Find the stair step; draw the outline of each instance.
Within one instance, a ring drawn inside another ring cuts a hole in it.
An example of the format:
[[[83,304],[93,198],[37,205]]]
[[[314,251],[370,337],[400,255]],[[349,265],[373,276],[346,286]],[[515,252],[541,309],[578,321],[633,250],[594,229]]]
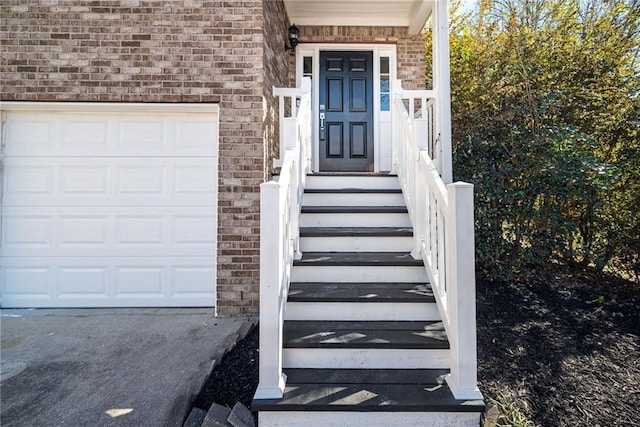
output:
[[[397,176],[393,175],[375,174],[321,174],[307,175],[305,188],[309,189],[332,188],[375,188],[384,189],[382,188],[397,189],[401,187]]]
[[[301,238],[301,251],[306,252],[368,252],[391,251],[410,251],[413,246],[413,232],[411,227],[304,227],[300,229]]]
[[[411,222],[405,206],[303,206],[300,221],[301,227],[411,227]]]
[[[302,205],[307,206],[401,206],[405,205],[404,197],[400,189],[305,189]]]
[[[426,270],[421,260],[414,260],[409,253],[402,252],[305,252],[301,260],[295,260],[292,272],[291,281],[296,282],[427,282]]]
[[[287,369],[285,372],[287,376],[287,383],[294,384],[320,384],[324,385],[331,384],[351,385],[370,384],[406,384],[423,385],[423,386],[443,384],[443,377],[449,373],[449,370],[443,369],[404,369],[400,370],[386,369]]]
[[[305,188],[304,192],[308,194],[402,194],[402,190],[398,188],[387,189],[375,188],[310,188]]]
[[[450,349],[391,349],[369,348],[283,348],[283,368],[319,368],[342,369],[450,369]]]
[[[378,237],[413,236],[413,229],[410,227],[300,227],[300,237]]]
[[[308,213],[333,214],[355,214],[378,213],[384,213],[388,214],[395,213],[408,213],[406,206],[302,206],[301,211],[303,214]]]
[[[388,427],[429,426],[465,427],[478,426],[485,407],[483,400],[456,400],[442,378],[448,370],[430,369],[286,369],[287,381],[283,398],[276,400],[254,400],[251,406],[253,411],[259,411],[259,421],[265,425],[310,427],[334,425],[349,426],[384,426]]]
[[[261,400],[252,402],[252,409],[262,411],[329,411],[362,412],[452,412],[480,413],[484,411],[484,403],[480,400],[456,400],[442,377],[447,374],[447,370],[414,369],[404,370],[379,369],[369,370],[351,369],[347,370],[335,369],[286,369],[287,381],[283,400]],[[381,425],[378,421],[375,425]]]
[[[435,299],[430,285],[426,283],[339,283],[310,282],[305,283],[294,282],[290,283],[288,302],[351,302],[384,303],[388,302],[401,303],[423,302],[434,303]]]
[[[307,175],[307,178],[314,177],[339,177],[337,178],[354,176],[358,177],[373,178],[373,179],[377,178],[392,177],[397,179],[397,174],[390,173],[386,172],[380,172],[354,171],[334,172],[328,171],[323,172],[315,172],[311,175]]]
[[[371,253],[367,252],[307,252],[303,254],[302,259],[294,261],[294,266],[391,266],[399,267],[404,266],[416,266],[423,267],[423,261],[414,259],[409,252],[375,252]]]
[[[288,301],[285,313],[285,320],[328,320],[326,319],[345,321],[440,321],[442,318],[435,302],[370,302],[366,301],[352,302],[302,302]]]
[[[394,321],[285,321],[284,326],[284,348],[319,348],[414,349],[449,349],[449,344],[442,322]]]
[[[441,319],[431,288],[426,283],[327,283],[317,282],[307,283],[293,282],[290,286],[285,320],[350,320],[437,321]]]
[[[426,270],[422,265],[405,266],[401,267],[396,266],[358,265],[345,266],[339,265],[315,265],[311,263],[305,264],[298,264],[293,267],[291,275],[291,281],[298,282],[329,282],[333,283],[340,282],[425,282],[428,280]]]

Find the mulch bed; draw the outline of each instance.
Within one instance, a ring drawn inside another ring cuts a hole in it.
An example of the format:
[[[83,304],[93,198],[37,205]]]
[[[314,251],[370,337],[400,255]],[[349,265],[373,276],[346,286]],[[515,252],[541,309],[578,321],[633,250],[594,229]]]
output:
[[[254,327],[245,338],[238,342],[235,347],[224,356],[222,360],[215,368],[194,402],[193,406],[207,411],[214,402],[231,408],[238,402],[249,408],[258,383],[258,328]]]
[[[634,283],[582,273],[565,273],[546,283],[478,284],[478,356],[480,388],[486,396],[508,403],[513,403],[538,426],[640,426],[640,286]]]
[[[544,283],[478,283],[478,356],[480,388],[485,396],[516,407],[538,426],[640,426],[640,286],[621,280],[583,274],[564,274]],[[256,328],[229,353],[215,369],[193,406],[206,410],[214,402],[232,407],[238,400],[248,407],[257,385],[258,336]]]

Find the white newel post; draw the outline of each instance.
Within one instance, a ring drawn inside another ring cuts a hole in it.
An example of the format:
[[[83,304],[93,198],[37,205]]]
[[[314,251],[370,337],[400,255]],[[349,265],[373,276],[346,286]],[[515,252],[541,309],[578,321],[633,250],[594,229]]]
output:
[[[447,278],[447,305],[450,328],[451,362],[451,372],[446,381],[457,399],[481,399],[482,396],[477,386],[476,312],[475,272],[473,198],[473,184],[457,182],[447,185],[448,201],[448,212],[446,224],[447,240],[447,270],[449,274]]]
[[[279,258],[283,252],[282,225],[280,206],[280,187],[278,183],[272,181],[261,184],[261,200],[260,207],[261,211],[260,264],[260,314],[259,337],[260,341],[259,384],[254,398],[259,399],[279,399],[283,397],[286,379],[282,371],[282,355],[283,333],[282,329],[283,313],[280,306],[281,302],[281,262]]]

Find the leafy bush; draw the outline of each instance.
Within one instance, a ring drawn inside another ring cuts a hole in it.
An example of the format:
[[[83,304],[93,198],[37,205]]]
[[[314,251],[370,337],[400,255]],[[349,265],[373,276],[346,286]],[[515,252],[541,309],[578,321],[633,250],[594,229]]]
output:
[[[640,269],[640,0],[613,0],[606,2],[578,0],[483,0],[475,14],[455,13],[450,37],[455,179],[474,183],[476,190],[476,238],[478,269],[483,278],[508,280],[551,271],[558,263],[592,265],[599,269],[613,269],[639,280]]]

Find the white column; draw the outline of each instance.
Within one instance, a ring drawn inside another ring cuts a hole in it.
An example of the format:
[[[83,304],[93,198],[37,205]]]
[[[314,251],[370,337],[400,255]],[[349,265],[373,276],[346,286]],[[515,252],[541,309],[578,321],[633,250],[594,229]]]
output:
[[[450,329],[449,334],[451,361],[451,372],[446,381],[456,399],[481,399],[482,396],[477,386],[477,354],[476,321],[475,263],[473,201],[473,184],[457,182],[447,185],[448,201],[448,213],[446,218],[447,254],[447,307]]]
[[[439,138],[440,153],[436,153],[438,157],[437,164],[442,165],[440,173],[445,184],[451,183],[453,179],[452,172],[451,114],[449,39],[448,12],[447,0],[436,0],[432,16],[433,38],[433,69],[433,83],[436,96],[436,138]]]

